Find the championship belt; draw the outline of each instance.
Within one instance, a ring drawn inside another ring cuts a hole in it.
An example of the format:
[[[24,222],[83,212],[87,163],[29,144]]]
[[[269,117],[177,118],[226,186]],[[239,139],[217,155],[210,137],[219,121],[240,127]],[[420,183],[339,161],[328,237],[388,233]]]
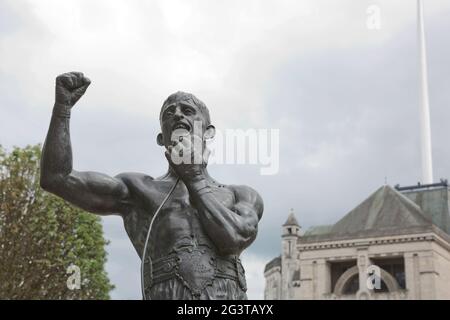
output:
[[[214,279],[218,278],[227,279],[235,281],[244,292],[247,290],[245,276],[245,272],[240,260],[237,256],[231,256],[223,257],[215,255],[213,251],[207,247],[203,246],[190,246],[176,249],[168,255],[154,261],[152,268],[146,267],[146,269],[152,269],[152,275],[145,278],[146,286],[145,284],[146,294],[150,294],[150,290],[152,286],[170,279],[176,278],[181,281],[186,288],[188,288],[194,298],[198,299],[204,291],[206,287],[213,284]]]
[[[190,247],[188,248],[183,248],[177,252],[177,259],[178,265],[175,274],[191,292],[194,297],[198,298],[206,287],[206,286],[211,285],[215,277],[216,269],[216,260],[211,255],[206,253],[206,249],[195,247]]]

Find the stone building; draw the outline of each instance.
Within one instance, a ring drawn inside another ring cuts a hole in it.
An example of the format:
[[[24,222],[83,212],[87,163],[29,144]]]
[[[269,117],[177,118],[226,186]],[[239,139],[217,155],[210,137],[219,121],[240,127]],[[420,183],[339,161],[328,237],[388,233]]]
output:
[[[450,193],[446,180],[441,183],[410,187],[397,187],[384,186],[380,188],[336,223],[332,225],[312,227],[303,232],[292,211],[282,228],[282,254],[271,261],[266,265],[264,273],[266,281],[265,292],[265,299],[450,299]]]

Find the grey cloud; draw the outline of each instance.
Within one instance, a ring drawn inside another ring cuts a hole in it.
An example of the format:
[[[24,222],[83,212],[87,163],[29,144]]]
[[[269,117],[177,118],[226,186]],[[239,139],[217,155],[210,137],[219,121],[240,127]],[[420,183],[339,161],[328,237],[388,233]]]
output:
[[[245,9],[249,16],[237,20],[243,28],[242,39],[233,28],[231,9],[221,23],[228,27],[216,31],[225,38],[200,37],[197,33],[171,37],[176,30],[169,30],[161,16],[153,10],[152,28],[139,35],[147,43],[138,49],[151,50],[150,58],[166,63],[164,53],[171,49],[171,42],[154,38],[159,32],[172,41],[180,41],[175,51],[170,51],[175,65],[178,57],[182,58],[182,39],[189,39],[192,50],[213,60],[198,64],[194,58],[191,66],[202,66],[208,70],[189,87],[211,107],[212,118],[218,128],[280,128],[280,173],[273,176],[260,176],[258,167],[243,165],[213,165],[210,170],[212,175],[224,183],[249,185],[260,191],[265,203],[265,212],[259,227],[258,238],[248,250],[249,268],[255,270],[271,257],[279,254],[281,226],[292,206],[302,227],[335,222],[386,181],[390,184],[415,184],[420,176],[418,137],[418,91],[414,18],[405,18],[415,10],[402,11],[404,6],[397,3],[398,25],[386,22],[382,35],[389,34],[388,40],[379,40],[380,34],[368,32],[363,22],[364,5],[359,2],[334,13],[326,11],[339,8],[321,0],[319,13],[332,17],[334,21],[350,20],[347,24],[331,23],[329,31],[308,25],[307,19],[291,18],[283,25],[283,6],[279,7],[269,28],[264,29],[257,16],[266,17],[268,8]],[[159,132],[158,111],[165,96],[180,88],[171,85],[187,85],[189,79],[195,78],[195,70],[187,69],[141,75],[150,69],[148,60],[130,50],[131,59],[123,65],[106,65],[94,54],[92,58],[98,65],[90,65],[85,70],[88,75],[93,75],[93,85],[73,113],[71,125],[76,169],[102,171],[112,175],[125,171],[140,171],[155,176],[161,175],[167,169],[162,151],[155,143],[155,135]],[[71,62],[45,63],[52,70],[42,70],[32,58],[43,55],[51,40],[60,43],[29,11],[14,2],[1,3],[0,12],[11,13],[8,21],[0,20],[0,56],[4,51],[5,36],[17,37],[19,44],[10,48],[16,56],[17,73],[0,66],[0,143],[7,146],[43,142],[50,118],[53,78],[67,64],[72,69]],[[449,85],[450,81],[449,9],[435,11],[443,2],[436,1],[431,18],[427,20],[431,113],[435,178],[448,177],[450,154],[448,146],[450,107]],[[140,298],[138,258],[127,237],[120,218],[106,216],[103,220],[106,238],[111,239],[107,269],[117,288],[113,293],[114,298]],[[261,297],[261,280],[254,276],[251,285],[252,297]],[[104,57],[110,63],[125,60],[111,52],[112,57]],[[200,83],[216,72],[222,75],[209,83]],[[75,62],[80,66],[91,61],[86,57]],[[42,44],[34,44],[31,39],[44,39]],[[194,16],[199,18],[206,9],[202,8]],[[33,78],[45,83],[35,87]],[[104,49],[88,48],[83,49],[100,52]],[[161,44],[160,49],[152,48],[151,44]],[[182,79],[182,72],[192,74]],[[229,48],[224,40],[234,43]],[[92,25],[95,30],[103,26]],[[313,34],[308,36],[308,26]]]

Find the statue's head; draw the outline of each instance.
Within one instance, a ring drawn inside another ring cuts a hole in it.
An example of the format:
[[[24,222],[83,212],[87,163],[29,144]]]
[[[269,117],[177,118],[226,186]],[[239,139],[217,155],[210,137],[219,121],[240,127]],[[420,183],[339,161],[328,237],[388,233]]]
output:
[[[167,148],[170,145],[172,145],[173,135],[175,131],[187,130],[190,134],[202,139],[203,142],[214,137],[215,129],[210,120],[209,110],[204,103],[192,94],[179,91],[170,95],[164,102],[160,112],[161,133],[158,134],[157,139],[158,144]]]

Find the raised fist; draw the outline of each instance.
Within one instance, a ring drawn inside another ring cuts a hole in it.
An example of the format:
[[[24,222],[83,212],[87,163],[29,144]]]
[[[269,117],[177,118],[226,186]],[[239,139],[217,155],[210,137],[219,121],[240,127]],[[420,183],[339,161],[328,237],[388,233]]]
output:
[[[80,72],[70,72],[59,75],[56,79],[55,98],[55,103],[71,107],[83,96],[88,86],[90,85],[91,81]]]

